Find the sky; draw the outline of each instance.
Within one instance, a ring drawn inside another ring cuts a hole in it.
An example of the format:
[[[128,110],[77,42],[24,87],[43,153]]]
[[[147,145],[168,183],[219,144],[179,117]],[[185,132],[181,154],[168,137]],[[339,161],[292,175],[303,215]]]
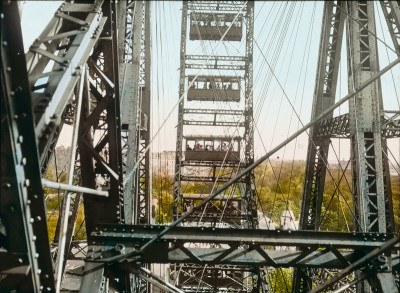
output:
[[[322,18],[323,2],[303,2],[291,1],[287,2],[257,1],[255,5],[254,40],[254,83],[253,94],[255,127],[255,158],[259,157],[267,151],[281,142],[310,120]],[[153,1],[151,6],[152,56],[152,137],[163,124],[151,147],[153,152],[160,152],[168,150],[175,150],[178,92],[181,13],[182,4],[178,1]],[[48,23],[61,2],[53,1],[25,1],[22,7],[22,27],[25,49],[26,51]],[[224,42],[220,44],[215,41],[208,42],[192,41],[187,44],[187,54],[244,55],[244,42]],[[398,81],[400,77],[400,66],[397,65],[393,70],[382,77],[383,98],[385,110],[399,110],[400,88]],[[376,9],[377,35],[383,42],[378,40],[378,46],[381,69],[395,59],[395,55],[386,46],[393,47],[380,7]],[[275,154],[273,158],[304,160],[306,157],[308,138],[305,133]],[[337,93],[337,100],[347,94],[346,50],[343,45]],[[338,158],[346,160],[350,157],[349,141],[345,139],[331,139]],[[187,133],[196,134],[216,134],[215,128],[186,128]],[[388,143],[398,163],[400,155],[399,139],[390,139]],[[221,103],[213,105],[224,109],[242,109],[242,103]],[[71,135],[68,129],[63,131],[59,145],[68,145]],[[335,111],[335,115],[348,113],[348,105],[344,104]],[[211,107],[206,103],[194,102],[193,107]],[[232,127],[227,133],[235,133],[236,129]],[[331,151],[330,160],[337,160]],[[392,159],[392,163],[400,169],[398,164]],[[213,74],[204,70],[201,74]],[[190,71],[195,75],[199,71]]]

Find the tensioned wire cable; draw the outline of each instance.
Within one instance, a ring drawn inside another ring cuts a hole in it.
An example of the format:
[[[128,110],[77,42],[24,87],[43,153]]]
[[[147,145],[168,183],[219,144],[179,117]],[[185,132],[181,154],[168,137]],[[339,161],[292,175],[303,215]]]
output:
[[[278,182],[278,184],[279,184],[279,183]]]
[[[290,106],[294,112],[296,114],[297,118],[303,127],[304,127],[304,125],[292,102],[290,100],[276,75],[272,69],[269,62],[267,61],[267,64],[273,74],[273,75],[282,91],[284,92],[284,95],[287,100],[288,101]],[[328,167],[326,162],[324,160],[323,163],[335,184],[337,184],[336,181],[329,170],[329,167]],[[306,130],[305,132],[309,138],[309,140],[314,146],[315,148],[315,143],[309,133],[310,132]],[[258,48],[265,59],[267,60],[260,48],[256,40],[254,40],[255,44]],[[341,194],[343,197],[344,199],[344,196],[341,192]],[[357,221],[359,220],[355,217]],[[353,215],[354,217],[354,213],[352,213]]]
[[[282,11],[282,15],[281,19],[283,20],[281,31],[278,37],[278,40],[273,51],[272,56],[271,66],[275,69],[277,67],[281,54],[284,53],[283,56],[286,55],[290,45],[289,41],[286,47],[286,51],[282,50],[283,45],[286,39],[289,27],[296,3],[297,2],[291,2],[290,6],[284,20],[283,15],[285,10]],[[264,82],[264,88],[259,100],[259,105],[258,109],[255,114],[255,121],[257,122],[260,116],[263,105],[267,96],[268,98],[268,93],[272,80],[272,75],[269,73],[267,73],[266,78],[266,82]],[[278,24],[275,31],[275,36],[277,35],[280,27]],[[278,117],[281,109],[281,102],[278,109]],[[278,74],[279,76],[282,70],[283,70],[283,66],[281,66]],[[272,38],[270,45],[275,44],[275,42]],[[277,123],[277,119],[276,119],[274,128],[276,129]],[[291,34],[291,38],[294,31],[294,26]],[[297,14],[299,16],[299,9]],[[267,52],[271,52],[268,49]],[[282,102],[282,96],[281,99]]]
[[[296,90],[296,94],[294,100],[294,104],[296,104],[297,98],[297,94],[304,65],[304,59],[306,64],[305,69],[303,83],[303,87],[301,97],[299,115],[301,115],[304,96],[305,87],[307,74],[308,70],[309,60],[311,48],[311,43],[313,32],[315,16],[315,10],[316,6],[314,2],[314,4],[309,30],[307,37],[308,43],[308,53],[307,50],[307,43],[305,49],[303,55],[300,73],[298,82]],[[292,179],[294,166],[294,160],[296,152],[296,147],[298,138],[297,136],[294,142],[294,146],[292,158],[292,163],[289,180],[289,186],[286,201],[285,208],[287,212],[289,209],[289,195],[290,195]],[[287,136],[287,138],[290,134],[290,130],[292,122],[293,117],[293,113],[292,111],[290,118]],[[282,161],[281,168],[283,167],[283,162],[285,155],[287,144],[284,148],[284,153],[282,157]],[[296,221],[292,218],[292,214],[290,214],[290,219],[293,223]],[[299,122],[296,128],[299,129]],[[307,59],[306,56],[306,51],[307,53]],[[285,83],[286,85],[286,80]],[[286,216],[285,219],[286,221]]]
[[[225,208],[228,203],[228,201],[233,195],[235,189],[234,187],[230,193],[229,199],[226,201],[225,202],[224,208],[219,222],[221,223],[222,217],[223,219],[223,214],[225,210]],[[208,52],[204,52],[204,51],[208,51],[207,50],[206,46],[205,46],[200,34],[199,34],[199,38],[202,43],[203,43],[203,53],[208,54]],[[219,172],[223,172],[223,167],[226,159],[226,155],[218,173]],[[236,132],[238,132],[238,126],[240,122],[240,119],[239,119],[236,125],[235,133],[233,135],[234,137]],[[218,178],[220,176],[218,176],[216,181],[214,184],[213,189],[217,186],[219,185]],[[216,54],[212,47],[211,46],[212,55],[216,56]],[[207,206],[203,211],[202,215],[201,216],[200,221],[207,208]],[[198,33],[199,33],[199,28],[197,20],[196,22]],[[238,168],[239,170],[240,167],[240,163],[242,162],[239,162],[237,169]],[[230,146],[233,142],[233,138],[229,144]],[[217,71],[219,71],[221,76],[222,76],[220,70]],[[196,20],[195,14],[194,16],[195,20]],[[209,71],[211,75],[211,70],[209,70]],[[242,88],[242,92],[243,94],[243,90]],[[229,131],[228,129],[225,131]],[[225,45],[224,41],[223,44]],[[214,21],[216,21],[215,18]],[[223,174],[224,173],[220,174],[223,175]],[[212,203],[211,206],[213,206]],[[234,171],[233,169],[232,172]]]
[[[393,70],[390,70],[391,75],[394,88],[397,101],[400,110],[400,102],[398,93],[396,84],[394,78],[393,74]],[[380,26],[383,38],[385,43],[386,43],[386,38],[384,33],[383,28],[381,17],[381,15],[380,11],[378,7],[376,7],[376,9],[374,10],[378,11],[378,16],[380,24]],[[387,58],[387,60],[390,64],[390,60],[388,51],[388,47],[386,46],[385,45],[385,50]],[[377,6],[377,3],[375,3],[376,5]]]
[[[334,179],[330,173],[329,169],[327,168],[329,174],[331,175],[332,179]],[[326,162],[323,163],[326,164]],[[258,44],[257,45],[259,48]],[[296,112],[296,114],[297,114],[297,113]],[[327,167],[327,166],[326,165],[326,167]]]
[[[288,26],[290,22],[291,15],[293,11],[294,7],[294,5],[291,5],[291,7],[289,10],[289,14],[287,14],[287,17],[284,23],[283,30],[280,37],[279,38],[280,42],[279,43],[276,47],[276,48],[280,48],[281,47],[279,44],[283,44],[282,43],[285,38],[284,35],[286,34]],[[278,60],[278,58],[279,54],[276,54],[276,53],[282,51],[280,50],[275,49],[275,52],[276,60]],[[279,27],[278,25],[275,30],[275,32],[274,36],[278,35],[277,34],[277,30]],[[260,109],[262,105],[262,103],[259,103],[259,105],[258,109]],[[298,12],[296,19],[296,21],[299,15],[299,13]],[[266,218],[266,222],[268,223],[269,226],[269,222]],[[281,19],[283,19],[283,15],[282,13]],[[283,13],[286,11],[284,10],[281,12]],[[293,33],[294,29],[293,31],[292,29],[292,35]],[[271,42],[269,43],[273,43],[275,42]],[[257,123],[257,119],[256,117],[256,121]],[[258,77],[260,76],[259,74]],[[279,181],[278,184],[279,186]]]
[[[167,120],[171,117],[172,114],[175,109],[187,94],[188,89],[189,89],[200,74],[204,68],[207,62],[210,60],[211,56],[209,55],[206,60],[202,67],[192,81],[189,86],[184,92],[181,96],[178,101],[173,107],[159,128],[156,133],[151,139],[143,154],[141,155],[133,168],[130,173],[126,175],[124,182],[124,186],[129,178],[132,177],[134,173],[135,173],[140,161],[142,160],[145,154],[149,149],[154,141],[155,137],[157,137],[160,132],[161,128],[165,125]],[[246,7],[247,1],[246,1],[240,10],[236,15],[233,21],[224,34],[224,36],[217,42],[216,47],[217,48],[231,27],[245,7]]]
[[[224,44],[225,44],[225,43],[224,42]],[[228,50],[227,49],[227,51],[228,51]]]
[[[290,70],[290,66],[293,55],[294,50],[294,46],[296,42],[296,39],[298,34],[296,34],[295,40],[290,44],[293,44],[292,53],[290,57],[289,62],[288,68],[285,81],[285,85],[288,78],[288,74]],[[277,181],[277,186],[276,193],[278,189],[280,189],[282,194],[283,194],[282,189],[279,182],[279,178],[276,178],[274,168],[272,168],[274,175]],[[299,17],[300,13],[298,12],[298,13],[295,20],[293,28],[296,28],[294,27],[298,27],[297,28],[297,32],[300,26],[299,25],[295,26],[297,22],[300,18]],[[293,34],[295,30],[293,29],[290,35],[290,39],[292,39]],[[265,168],[263,177],[262,182],[263,183],[265,177],[265,173],[266,169]],[[289,47],[289,42],[287,48],[286,46],[286,51],[284,54],[285,57],[286,55],[286,53]],[[264,146],[264,143],[261,136],[260,137],[260,138]],[[287,29],[284,30],[285,34],[286,34]],[[268,223],[269,222],[266,218],[266,222]],[[285,25],[286,28],[289,25]],[[276,128],[276,122],[275,124],[275,130]],[[302,9],[298,11],[300,11],[302,12]],[[276,194],[275,192],[275,196],[276,198]],[[258,127],[257,130],[259,133],[258,129]],[[281,37],[280,37],[281,39],[283,38]],[[281,46],[276,46],[279,47]],[[257,123],[256,126],[257,127]]]
[[[201,37],[200,35],[200,39],[201,41]],[[203,45],[203,49],[204,51],[204,47]],[[206,187],[205,185],[204,188]],[[198,25],[197,26],[198,28]],[[203,42],[202,41],[202,43],[203,43]],[[188,184],[187,185],[188,187]]]

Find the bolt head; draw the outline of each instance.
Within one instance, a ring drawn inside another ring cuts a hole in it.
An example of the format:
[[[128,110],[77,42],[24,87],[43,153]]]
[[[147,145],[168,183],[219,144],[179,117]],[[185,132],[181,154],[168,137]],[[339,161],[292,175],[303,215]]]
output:
[[[11,184],[8,182],[7,182],[2,185],[3,189],[7,190],[11,188]]]

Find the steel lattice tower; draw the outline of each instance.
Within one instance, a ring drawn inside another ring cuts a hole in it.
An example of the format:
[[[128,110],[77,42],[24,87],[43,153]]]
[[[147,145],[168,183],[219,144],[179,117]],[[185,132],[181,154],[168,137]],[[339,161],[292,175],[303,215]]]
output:
[[[321,228],[322,207],[325,179],[327,175],[328,155],[331,139],[335,137],[342,137],[351,139],[351,166],[353,182],[353,201],[355,214],[354,223],[354,231],[366,233],[394,233],[393,207],[386,139],[392,136],[385,129],[384,112],[380,80],[376,80],[353,98],[349,100],[349,113],[333,118],[333,112],[326,118],[311,128],[308,150],[306,172],[300,221],[300,229],[317,231]],[[349,3],[338,1],[326,3],[324,10],[316,81],[313,101],[312,120],[334,104],[338,80],[339,64],[341,57],[341,48],[344,41],[344,28],[346,25],[347,39],[348,92],[353,92],[371,77],[379,71],[379,66],[375,22],[374,2],[355,2]],[[396,38],[398,26],[393,26],[400,14],[398,3],[394,2],[381,2],[381,6],[386,16],[387,23],[394,41],[397,53],[399,53],[399,47]],[[293,286],[299,290],[309,290],[312,282],[312,273],[307,276],[298,272]],[[360,282],[357,292],[369,292],[368,284]],[[384,291],[390,290],[389,287],[379,289]],[[338,129],[339,124],[343,125]]]
[[[174,198],[174,219],[178,218],[182,213],[193,208],[196,202],[209,194],[187,194],[184,187],[191,182],[209,182],[217,185],[230,179],[230,175],[220,175],[227,167],[241,170],[254,163],[253,114],[253,60],[254,3],[236,2],[220,3],[216,1],[197,1],[189,3],[184,2],[182,10],[179,94],[180,99],[178,114]],[[241,193],[241,197],[236,199],[231,195],[220,195],[219,200],[193,214],[187,221],[187,225],[220,226],[217,220],[230,226],[253,228],[257,227],[257,213],[255,198],[254,176],[251,171],[236,187]],[[179,265],[172,271],[171,276],[179,286],[190,291],[195,290],[199,283],[203,290],[214,292],[221,287],[228,287],[229,292],[248,292],[244,285],[235,285],[230,279],[243,279],[246,274],[242,268],[234,266],[217,266]],[[191,42],[211,43],[211,46],[228,41],[242,41],[242,37],[246,45],[244,55],[238,56],[205,55],[189,55],[186,51]],[[206,134],[193,135],[188,131],[194,126],[208,127],[216,135],[210,136]],[[240,136],[222,136],[226,131],[235,126],[240,129]],[[225,156],[222,149],[224,144],[239,144]],[[242,109],[226,110],[232,102],[237,103],[242,101]],[[193,102],[207,103],[207,107],[192,108]],[[209,117],[201,121],[195,118],[199,114]],[[188,169],[196,170],[196,176],[188,175]],[[199,69],[204,69],[195,77]],[[201,144],[202,149],[195,149]],[[203,170],[210,170],[207,175]],[[236,79],[233,75],[240,76]],[[191,142],[195,143],[190,147]]]

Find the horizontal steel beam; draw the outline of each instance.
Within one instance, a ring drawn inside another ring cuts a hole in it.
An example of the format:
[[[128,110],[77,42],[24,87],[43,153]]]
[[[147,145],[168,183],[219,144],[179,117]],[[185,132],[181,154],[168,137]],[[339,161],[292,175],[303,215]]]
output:
[[[182,227],[177,226],[170,230],[168,234],[163,235],[159,241],[160,242],[177,240],[187,242],[228,244],[232,243],[249,244],[258,244],[272,246],[283,246],[312,247],[310,246],[345,248],[351,249],[368,247],[373,248],[379,247],[389,239],[393,237],[391,234],[367,233],[318,232],[310,231],[277,230],[259,229],[243,229]],[[122,239],[126,238],[130,239],[129,241],[140,243],[146,240],[151,239],[160,233],[167,226],[155,225],[148,226],[138,225],[103,225],[95,227],[95,231],[89,235],[89,240],[104,241],[107,239]],[[400,249],[399,245],[396,249]]]
[[[185,68],[192,69],[207,69],[226,70],[245,70],[245,65],[239,65],[221,64],[216,64],[218,65],[212,64],[206,64],[206,65],[199,63],[196,63],[192,64],[185,64]]]
[[[245,123],[244,122],[226,121],[204,121],[187,120],[183,120],[183,124],[186,125],[191,125],[210,126],[224,126],[241,127],[245,127]]]
[[[348,138],[350,137],[349,120],[349,114],[344,114],[332,118],[321,121],[316,128],[316,137],[327,137]],[[382,136],[388,138],[395,138],[400,137],[400,120],[398,114],[393,117],[389,119],[383,118],[382,124]]]
[[[160,263],[180,263],[223,264],[249,266],[258,265],[280,267],[305,267],[344,268],[362,258],[366,253],[383,246],[389,241],[393,241],[393,235],[383,234],[300,231],[253,229],[176,227],[159,239],[154,245],[154,249],[140,253],[136,249],[165,229],[165,226],[104,225],[95,227],[95,231],[89,235],[89,243],[92,249],[88,253],[88,260],[99,262],[118,262],[129,256],[127,260]],[[392,255],[392,265],[398,265],[400,256]],[[219,244],[218,248],[210,248],[210,243]],[[400,250],[399,244],[392,248],[392,250]]]
[[[220,56],[214,55],[216,56],[200,55],[186,55],[185,58],[187,60],[199,60],[206,61],[204,60],[215,61],[235,61],[239,62],[240,61],[245,62],[247,58],[244,56]]]
[[[57,182],[50,181],[46,179],[42,179],[42,183],[43,187],[45,187],[58,190],[63,190],[81,193],[85,193],[95,195],[103,196],[108,197],[108,191],[103,191],[84,187],[65,184]]]
[[[233,167],[238,168],[238,164],[237,162],[233,162],[227,161],[229,162],[217,161],[197,161],[192,160],[188,161],[183,161],[181,162],[181,166],[186,167],[219,167],[219,168],[223,166],[224,167]],[[240,167],[239,165],[239,169],[244,168],[243,163]]]
[[[233,110],[215,109],[191,109],[185,108],[183,114],[202,114],[223,115],[244,115],[245,113],[245,111],[239,110]]]
[[[210,176],[186,176],[182,175],[181,177],[181,181],[196,182],[227,182],[232,179],[230,178],[232,177],[220,177],[214,176],[216,177]],[[238,180],[239,183],[244,182],[244,180],[246,179],[242,178]]]

